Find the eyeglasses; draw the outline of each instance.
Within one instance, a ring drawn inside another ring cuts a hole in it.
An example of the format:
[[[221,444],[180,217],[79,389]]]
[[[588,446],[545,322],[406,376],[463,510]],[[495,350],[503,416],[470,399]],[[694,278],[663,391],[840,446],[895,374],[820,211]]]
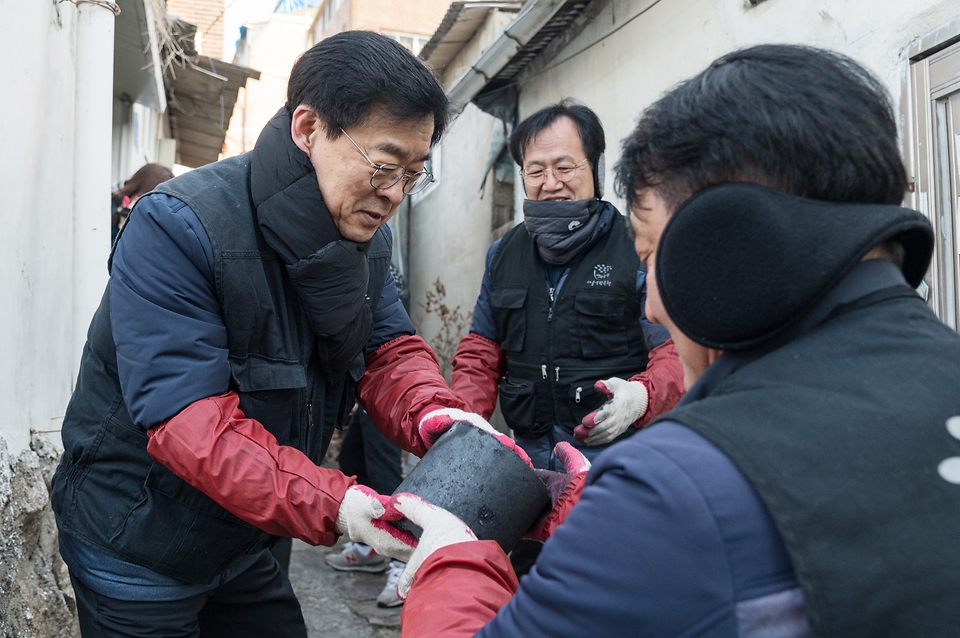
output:
[[[520,173],[526,185],[532,187],[539,187],[545,182],[547,172],[552,173],[555,179],[560,182],[565,183],[572,179],[581,166],[587,161],[587,157],[582,160],[574,164],[561,164],[556,166],[551,169],[542,169],[538,168],[530,171],[521,170]]]
[[[370,183],[373,188],[382,190],[389,189],[399,181],[404,180],[402,191],[405,195],[411,195],[420,192],[429,184],[435,181],[434,176],[428,171],[420,171],[412,173],[408,173],[403,166],[396,164],[377,164],[373,162],[359,145],[341,128],[340,130],[362,155],[374,170],[373,174],[370,179]]]

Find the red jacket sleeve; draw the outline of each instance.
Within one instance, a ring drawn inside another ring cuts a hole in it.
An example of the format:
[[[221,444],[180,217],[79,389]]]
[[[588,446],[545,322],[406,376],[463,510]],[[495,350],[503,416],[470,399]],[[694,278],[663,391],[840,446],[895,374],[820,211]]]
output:
[[[239,518],[273,535],[298,538],[313,545],[332,545],[339,536],[336,519],[345,492],[356,481],[338,471],[319,467],[296,448],[281,445],[257,420],[246,418],[239,408],[239,397],[234,391],[224,395],[202,399],[191,404],[174,417],[148,431],[149,440],[147,450],[151,457]]]
[[[394,444],[422,458],[427,449],[418,434],[418,425],[422,416],[433,409],[446,408],[467,409],[465,403],[451,391],[441,373],[435,356],[425,341],[420,336],[402,336],[381,346],[367,358],[367,370],[358,385],[358,395],[361,403],[380,431]]]
[[[648,396],[648,407],[644,415],[634,425],[638,427],[642,427],[658,416],[672,409],[684,394],[684,375],[673,340],[669,339],[649,352],[647,366],[645,371],[628,379],[630,381],[642,381],[647,390]]]
[[[473,636],[496,615],[499,609],[507,603],[518,589],[518,580],[507,556],[495,541],[474,541],[445,546],[430,555],[420,567],[404,605],[401,618],[402,638],[464,638]]]
[[[505,356],[499,344],[476,333],[469,333],[460,342],[453,363],[451,389],[466,402],[470,410],[480,415],[485,419],[489,419],[496,406],[499,383],[505,371],[506,365]]]

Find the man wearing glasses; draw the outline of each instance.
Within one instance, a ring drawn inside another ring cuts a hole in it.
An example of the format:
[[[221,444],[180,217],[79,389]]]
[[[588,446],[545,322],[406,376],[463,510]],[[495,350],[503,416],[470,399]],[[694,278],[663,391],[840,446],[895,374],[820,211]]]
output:
[[[555,470],[554,445],[569,441],[590,459],[674,406],[682,394],[682,371],[672,342],[663,328],[647,322],[642,313],[645,295],[645,272],[633,248],[624,217],[610,203],[602,200],[604,133],[598,116],[585,106],[566,100],[538,111],[518,125],[510,140],[510,152],[521,168],[525,192],[524,221],[491,246],[470,333],[461,342],[454,361],[452,388],[478,413],[489,418],[499,397],[501,410],[518,443],[539,468]]]
[[[170,181],[138,201],[115,244],[109,285],[90,327],[77,385],[63,423],[64,455],[52,484],[61,547],[76,593],[83,636],[306,636],[304,621],[287,576],[268,550],[281,536],[331,546],[341,533],[399,555],[393,536],[369,522],[382,513],[385,499],[335,470],[319,468],[334,429],[344,423],[357,395],[394,443],[420,456],[455,415],[486,426],[480,417],[456,411],[465,405],[447,388],[431,350],[415,333],[390,274],[391,236],[386,224],[404,198],[434,179],[423,165],[444,130],[449,104],[430,71],[395,41],[367,32],[345,32],[322,41],[298,59],[289,79],[287,102],[265,128],[252,152],[198,169]]]

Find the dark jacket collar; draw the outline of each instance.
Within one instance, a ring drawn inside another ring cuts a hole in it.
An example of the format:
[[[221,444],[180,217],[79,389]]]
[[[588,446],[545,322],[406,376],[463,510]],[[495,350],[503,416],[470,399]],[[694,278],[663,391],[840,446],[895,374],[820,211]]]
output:
[[[257,210],[257,218],[267,244],[281,255],[286,263],[292,264],[313,254],[326,245],[342,238],[321,196],[315,170],[307,154],[298,148],[291,137],[291,115],[284,106],[266,125],[257,141],[251,156],[251,176],[250,191]]]

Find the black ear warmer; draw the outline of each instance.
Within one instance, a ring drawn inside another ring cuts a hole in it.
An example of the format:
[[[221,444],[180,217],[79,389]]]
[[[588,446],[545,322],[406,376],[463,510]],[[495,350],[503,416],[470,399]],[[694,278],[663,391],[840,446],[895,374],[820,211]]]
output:
[[[598,200],[603,198],[603,189],[605,173],[605,156],[602,152],[592,166],[594,179],[595,192],[595,196]]]
[[[685,202],[666,225],[656,255],[656,279],[666,312],[682,332],[701,345],[724,350],[742,350],[761,344],[787,329],[814,307],[874,246],[894,238],[904,246],[903,275],[910,286],[918,287],[930,262],[934,237],[928,220],[919,212],[892,205],[831,203],[797,197],[753,184],[731,183],[708,188]]]

